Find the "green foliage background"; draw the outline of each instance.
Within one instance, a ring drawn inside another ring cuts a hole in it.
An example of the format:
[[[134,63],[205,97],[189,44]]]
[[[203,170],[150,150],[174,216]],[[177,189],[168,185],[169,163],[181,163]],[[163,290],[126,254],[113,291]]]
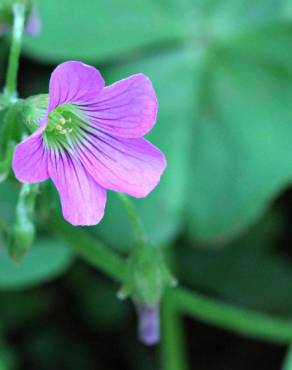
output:
[[[166,153],[168,168],[159,186],[147,199],[134,201],[151,240],[169,251],[174,273],[182,284],[239,306],[289,317],[292,313],[291,213],[292,153],[292,2],[288,0],[96,0],[39,0],[38,5],[44,28],[38,38],[25,37],[20,75],[21,96],[47,92],[50,73],[57,64],[66,60],[80,60],[94,65],[101,70],[108,84],[138,72],[143,72],[152,79],[160,104],[157,125],[148,137]],[[118,287],[76,259],[62,238],[55,236],[48,216],[47,226],[38,222],[38,238],[32,250],[24,259],[23,264],[17,266],[7,257],[5,236],[14,218],[18,185],[0,184],[0,211],[3,249],[0,258],[0,326],[3,337],[3,369],[125,369],[150,370],[161,369],[155,353],[136,343],[134,315],[129,304],[117,302],[115,296]],[[114,195],[110,194],[105,217],[101,224],[83,231],[125,255],[133,245],[133,233],[125,211]],[[219,360],[214,362],[206,356],[201,364],[201,370],[257,368],[256,361],[265,361],[268,353],[259,358],[253,353],[255,361],[248,364],[235,361],[226,366],[226,358],[215,353]],[[39,200],[38,220],[53,207],[59,207],[55,191],[47,185],[52,194],[49,198]],[[8,41],[8,37],[1,40],[0,79],[3,83]],[[190,355],[190,369],[197,369],[196,363],[202,354]],[[282,351],[275,368],[269,361],[265,369],[278,369],[282,358]],[[110,350],[114,345],[118,348],[115,361]],[[189,344],[196,334],[190,331]]]

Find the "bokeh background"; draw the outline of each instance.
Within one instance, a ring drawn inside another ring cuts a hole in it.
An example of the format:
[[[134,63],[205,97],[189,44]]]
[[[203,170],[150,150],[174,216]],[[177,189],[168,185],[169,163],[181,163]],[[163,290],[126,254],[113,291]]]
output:
[[[138,72],[143,72],[152,79],[160,104],[157,124],[149,136],[152,142],[164,151],[168,160],[168,168],[159,186],[147,199],[134,201],[152,241],[170,252],[173,272],[182,285],[207,295],[238,306],[289,318],[292,314],[292,32],[292,0],[38,0],[38,6],[43,25],[42,34],[37,38],[25,37],[19,75],[20,97],[47,92],[50,73],[58,63],[68,60],[80,60],[100,68],[108,84]],[[19,267],[8,258],[6,235],[14,220],[19,185],[3,182],[0,186],[1,248],[0,265],[0,368],[4,370],[47,370],[51,369],[90,370],[159,370],[165,368],[160,359],[160,348],[147,348],[136,340],[136,314],[130,302],[120,302],[116,297],[118,285],[79,259],[51,226],[49,217],[46,225],[38,221],[38,237],[31,251]],[[183,334],[190,370],[280,369],[285,352],[284,346],[244,338],[185,317],[183,324]],[[106,215],[100,225],[82,230],[125,256],[133,244],[133,233],[124,209],[113,194],[109,194]],[[37,221],[52,207],[59,207],[56,192],[47,184],[51,197],[43,198],[40,194]],[[0,80],[3,87],[9,41],[8,35],[0,40]]]

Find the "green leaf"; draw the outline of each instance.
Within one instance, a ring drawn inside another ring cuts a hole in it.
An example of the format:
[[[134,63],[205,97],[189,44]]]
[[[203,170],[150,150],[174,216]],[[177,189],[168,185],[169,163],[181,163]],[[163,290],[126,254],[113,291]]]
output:
[[[292,278],[291,262],[277,249],[275,244],[279,239],[279,235],[283,235],[283,226],[278,215],[272,215],[261,223],[248,234],[237,241],[232,242],[223,248],[205,249],[197,249],[190,247],[177,249],[177,260],[179,264],[178,280],[182,283],[186,283],[198,290],[232,303],[265,312],[291,316],[292,308],[291,290]]]
[[[130,0],[121,1],[117,0],[101,0],[97,1],[87,0],[80,1],[65,0],[61,1],[53,0],[39,0],[38,4],[43,24],[43,28],[40,37],[33,39],[26,38],[24,45],[24,50],[27,55],[43,61],[56,63],[69,59],[80,59],[84,61],[94,61],[107,59],[140,49],[163,41],[168,42],[182,37],[184,29],[168,10],[167,5],[162,5],[157,1],[151,0],[144,2],[137,2]]]
[[[56,240],[38,240],[28,254],[23,257],[22,261],[19,265],[12,261],[9,257],[6,250],[1,250],[0,261],[0,289],[13,289],[26,288],[43,283],[58,276],[66,270],[70,265],[72,261],[72,254],[70,249],[63,243]]]
[[[190,234],[202,240],[221,240],[235,235],[245,229],[260,217],[280,191],[292,181],[292,153],[291,149],[292,129],[292,112],[290,104],[292,97],[292,75],[285,65],[285,59],[281,66],[265,63],[265,60],[253,59],[249,53],[239,53],[229,45],[214,47],[210,52],[200,95],[201,102],[197,110],[197,120],[198,126],[194,133],[192,152],[193,163],[190,180],[191,201],[188,208],[188,222]]]

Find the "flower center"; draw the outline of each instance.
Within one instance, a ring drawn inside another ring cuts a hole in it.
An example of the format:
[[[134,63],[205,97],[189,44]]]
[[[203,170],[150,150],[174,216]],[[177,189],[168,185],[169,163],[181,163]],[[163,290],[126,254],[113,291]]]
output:
[[[65,112],[64,107],[59,107],[50,113],[48,119],[47,131],[54,131],[54,133],[58,135],[58,134],[63,135],[74,132],[73,131],[73,129],[72,118],[69,112]],[[59,108],[64,108],[62,109]]]
[[[50,147],[56,150],[66,149],[68,151],[72,151],[84,136],[84,132],[81,130],[84,125],[84,121],[81,117],[81,112],[75,107],[69,104],[66,104],[58,107],[49,114],[48,119],[48,123],[46,128],[44,132],[44,140],[48,147]]]

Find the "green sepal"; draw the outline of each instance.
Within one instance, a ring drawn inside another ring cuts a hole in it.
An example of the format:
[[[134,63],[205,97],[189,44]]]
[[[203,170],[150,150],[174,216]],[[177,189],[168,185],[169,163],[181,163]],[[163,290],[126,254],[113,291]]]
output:
[[[36,198],[38,191],[38,184],[23,184],[20,191],[17,205],[16,210],[16,219],[14,224],[10,241],[9,246],[9,251],[10,255],[16,262],[20,262],[21,258],[29,251],[34,241],[35,235],[34,215],[35,211],[35,204]]]
[[[38,129],[40,124],[40,119],[44,117],[46,113],[48,105],[48,94],[40,94],[38,95],[32,96],[22,101],[21,110],[21,120],[24,122],[30,133],[32,133]]]
[[[148,243],[141,243],[141,242],[135,246],[127,262],[127,267],[125,280],[123,286],[118,294],[119,298],[123,299],[129,296],[136,302],[137,302],[153,306],[159,305],[159,303],[166,287],[176,285],[176,280],[171,275],[165,262],[161,249]]]
[[[35,131],[39,126],[39,121],[45,114],[48,102],[48,95],[41,95],[33,96],[24,100],[19,99],[12,105],[4,95],[0,95],[0,182],[4,181],[9,174],[11,167],[11,163],[15,145],[20,142],[23,137]]]

